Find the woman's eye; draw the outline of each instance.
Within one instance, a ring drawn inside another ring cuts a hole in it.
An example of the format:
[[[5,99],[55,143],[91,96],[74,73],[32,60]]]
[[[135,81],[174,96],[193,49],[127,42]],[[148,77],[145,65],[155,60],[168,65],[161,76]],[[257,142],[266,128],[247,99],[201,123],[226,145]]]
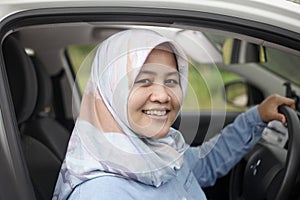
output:
[[[143,84],[149,84],[152,82],[148,79],[140,79],[142,80],[138,80],[134,83]]]
[[[177,85],[178,83],[178,81],[174,79],[169,79],[165,81],[166,84],[171,85]]]

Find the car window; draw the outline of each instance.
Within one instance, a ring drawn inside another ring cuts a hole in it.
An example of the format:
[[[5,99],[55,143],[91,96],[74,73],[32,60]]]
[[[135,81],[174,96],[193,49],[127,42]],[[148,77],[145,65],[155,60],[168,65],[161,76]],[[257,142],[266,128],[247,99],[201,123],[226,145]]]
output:
[[[71,45],[66,48],[66,54],[71,66],[71,71],[73,71],[75,75],[76,79],[76,81],[80,90],[82,93],[84,89],[90,73],[90,67],[82,67],[83,65],[86,66],[91,66],[91,64],[93,60],[94,55],[93,55],[95,48],[96,50],[96,45]]]
[[[220,110],[234,110],[238,111],[246,108],[240,108],[234,107],[226,103],[223,96],[224,94],[224,84],[233,81],[242,80],[242,77],[234,73],[228,71],[224,69],[220,68],[215,64],[201,64],[194,61],[190,58],[189,73],[189,85],[183,107],[183,111],[203,110],[201,111]]]
[[[267,62],[261,64],[265,67],[265,68],[273,72],[287,80],[288,80],[296,84],[300,85],[300,81],[299,77],[300,71],[300,57],[295,55],[272,48],[266,48],[266,50]]]

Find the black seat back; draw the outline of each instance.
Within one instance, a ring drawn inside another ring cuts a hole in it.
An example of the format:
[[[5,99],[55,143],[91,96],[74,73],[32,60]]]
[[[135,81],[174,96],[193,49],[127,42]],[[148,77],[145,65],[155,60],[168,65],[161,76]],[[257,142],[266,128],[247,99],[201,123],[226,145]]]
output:
[[[26,124],[26,126],[23,126],[22,133],[33,137],[40,141],[44,144],[62,161],[64,158],[70,136],[70,132],[63,126],[51,115],[52,107],[52,84],[50,76],[40,61],[36,58],[32,58],[37,76],[38,88],[37,102],[32,116],[30,120]]]
[[[36,71],[34,65],[22,46],[20,44],[14,37],[8,35],[3,44],[3,49],[4,59],[16,116],[21,135],[23,151],[29,171],[30,176],[34,187],[37,199],[51,199],[56,182],[56,181],[67,146],[70,134],[62,126],[49,116],[45,115],[41,116],[40,114],[48,100],[43,98],[51,98],[51,93],[46,91],[52,88],[42,86],[43,80],[49,78],[45,75],[43,78],[40,72]]]

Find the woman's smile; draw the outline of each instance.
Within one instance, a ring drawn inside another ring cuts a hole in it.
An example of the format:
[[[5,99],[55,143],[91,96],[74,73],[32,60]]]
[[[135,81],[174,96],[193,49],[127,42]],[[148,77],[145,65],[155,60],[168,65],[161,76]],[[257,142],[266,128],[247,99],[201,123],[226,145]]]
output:
[[[142,110],[142,112],[152,119],[155,120],[162,121],[166,121],[167,117],[168,119],[168,114],[170,111],[171,110],[163,109],[151,109],[149,110]]]
[[[156,116],[166,116],[167,114],[170,110],[168,109],[145,109],[147,110],[142,110],[142,112],[148,115],[153,116],[151,115]]]

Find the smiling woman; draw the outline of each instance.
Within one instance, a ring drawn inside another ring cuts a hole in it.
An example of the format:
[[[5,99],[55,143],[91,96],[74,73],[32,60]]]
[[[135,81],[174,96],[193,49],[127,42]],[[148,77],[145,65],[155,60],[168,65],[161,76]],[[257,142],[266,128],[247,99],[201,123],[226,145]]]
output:
[[[142,30],[129,30],[117,33],[101,44],[96,54],[91,73],[82,101],[80,113],[71,137],[65,161],[62,167],[53,199],[64,199],[69,196],[75,186],[89,180],[91,172],[95,178],[108,175],[117,176],[155,186],[159,186],[171,178],[175,172],[182,164],[182,155],[187,147],[180,132],[170,127],[176,117],[180,107],[181,97],[187,85],[187,62],[184,54],[177,44],[153,31],[140,29]],[[166,113],[164,117],[151,115],[162,111],[162,107]],[[169,49],[159,46],[166,43],[169,45]],[[143,90],[141,96],[136,94]],[[169,89],[167,93],[159,93]],[[179,79],[179,74],[184,78]],[[100,170],[94,171],[95,167]]]

